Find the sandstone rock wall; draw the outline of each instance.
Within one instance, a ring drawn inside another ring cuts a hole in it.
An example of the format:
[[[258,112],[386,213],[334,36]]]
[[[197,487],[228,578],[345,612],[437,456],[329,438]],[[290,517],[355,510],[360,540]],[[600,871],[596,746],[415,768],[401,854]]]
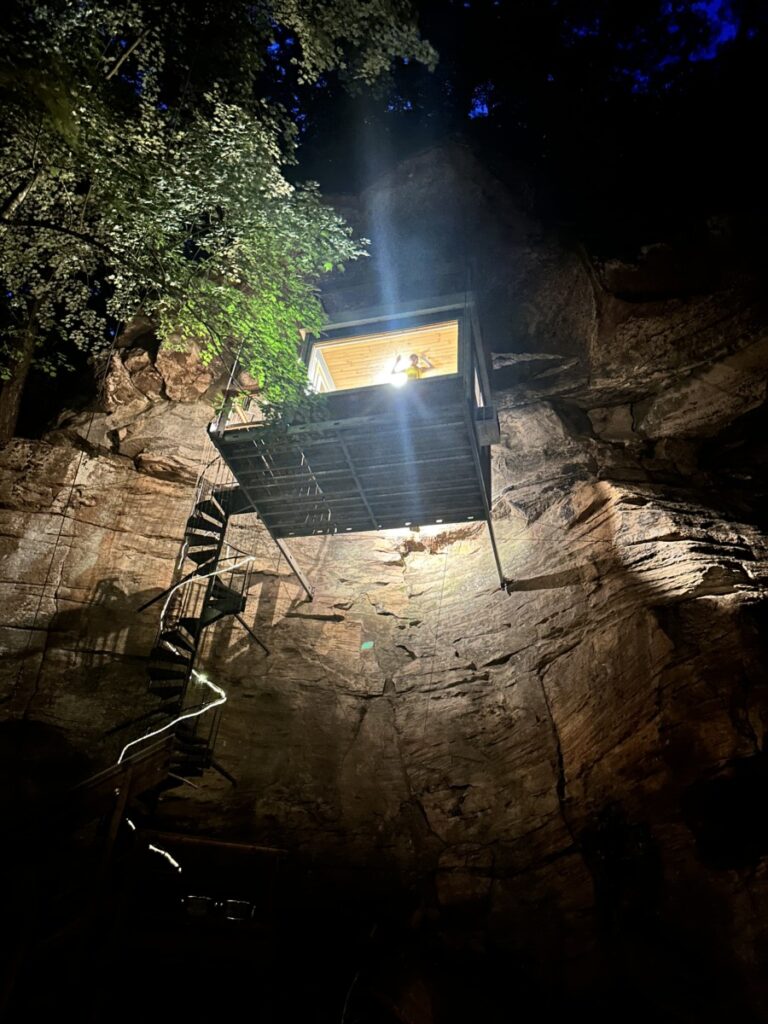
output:
[[[701,1003],[689,1019],[715,1019],[739,992],[745,1017],[768,1011],[759,965],[766,940],[768,829],[761,823],[766,787],[765,595],[768,572],[761,466],[747,468],[748,432],[764,412],[768,330],[753,280],[724,271],[704,291],[665,295],[659,267],[605,265],[549,236],[464,154],[423,155],[360,200],[364,224],[387,215],[389,252],[412,254],[400,267],[400,296],[425,286],[426,254],[464,244],[473,252],[481,318],[502,424],[502,442],[494,451],[494,516],[508,587],[500,590],[484,525],[296,541],[291,548],[317,589],[312,604],[250,519],[232,521],[231,543],[263,554],[244,618],[270,650],[266,655],[233,620],[211,632],[203,663],[229,694],[217,754],[237,785],[216,774],[167,794],[160,808],[165,824],[285,846],[321,879],[407,880],[444,929],[461,919],[463,942],[500,948],[536,975],[574,990],[619,975],[639,987],[670,988],[697,977]],[[193,401],[212,381],[168,386],[169,364],[137,347],[115,355],[104,408],[65,420],[45,441],[17,441],[2,453],[4,694],[10,714],[57,728],[98,766],[107,763],[150,706],[141,661],[152,642],[157,616],[135,610],[170,580],[197,470],[208,459],[204,429],[211,405]],[[339,311],[372,291],[361,270],[329,295],[329,306]],[[462,218],[446,216],[446,195],[463,200]],[[414,210],[435,228],[427,242],[419,236]]]

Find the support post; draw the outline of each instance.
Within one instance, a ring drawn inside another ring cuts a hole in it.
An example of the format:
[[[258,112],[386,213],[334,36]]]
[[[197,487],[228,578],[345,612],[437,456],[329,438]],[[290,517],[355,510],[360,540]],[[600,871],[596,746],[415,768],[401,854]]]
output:
[[[500,581],[500,587],[504,587],[506,582],[501,563],[492,522],[491,509],[485,487],[484,478],[478,450],[477,439],[473,420],[470,411],[469,402],[465,406],[465,420],[470,440],[471,449],[480,486],[486,521],[488,525],[490,539],[494,557]]]
[[[500,581],[500,586],[504,587],[507,581],[504,575],[496,540],[492,521],[490,514],[486,520],[488,527],[491,545]]]
[[[236,614],[235,617],[236,621],[245,629],[252,638],[264,651],[266,655],[270,655],[270,651],[248,625],[240,614]]]
[[[239,393],[238,389],[227,388],[223,391],[224,399],[223,405],[215,424],[215,433],[222,434],[226,428],[231,414],[235,399]]]
[[[370,520],[372,529],[378,529],[378,524],[370,504],[366,497],[365,492],[354,466],[347,446],[340,431],[336,436],[347,465],[356,487],[361,500],[365,507]]]
[[[273,538],[277,546],[286,559],[292,571],[296,576],[307,595],[308,599],[312,602],[314,594],[313,588],[289,551],[283,540],[279,538]]]
[[[133,778],[134,764],[129,761],[126,770],[121,777],[118,777],[118,784],[114,789],[115,802],[108,826],[100,869],[100,878],[102,882],[106,877],[111,859],[114,845],[120,825],[123,819],[131,793]]]

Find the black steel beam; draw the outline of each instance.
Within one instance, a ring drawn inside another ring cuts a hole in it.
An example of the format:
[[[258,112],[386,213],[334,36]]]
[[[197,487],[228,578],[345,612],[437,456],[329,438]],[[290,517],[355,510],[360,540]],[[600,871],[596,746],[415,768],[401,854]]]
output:
[[[492,549],[500,581],[500,585],[503,589],[506,582],[494,533],[488,495],[486,491],[475,431],[474,424],[471,417],[469,403],[464,406],[468,430],[471,438],[473,456],[476,468],[477,476],[481,486],[481,492],[486,521],[488,526]]]
[[[396,469],[414,466],[432,466],[438,463],[455,462],[463,462],[474,467],[471,457],[471,451],[450,456],[440,456],[424,459],[374,464],[365,467],[365,474],[384,472],[391,472]],[[343,473],[343,467],[339,467],[329,470],[315,470],[313,474],[317,479]],[[261,471],[254,470],[244,471],[235,468],[229,465],[242,483],[242,478],[261,475]],[[275,476],[271,478],[276,484],[283,480],[296,480],[296,474],[287,474],[282,476]]]
[[[308,580],[286,546],[282,538],[275,536],[274,539],[276,544],[282,553],[307,594],[310,601],[313,600],[314,592],[312,587]]]
[[[479,500],[480,490],[475,480],[449,485],[433,486],[426,484],[419,486],[419,484],[403,489],[366,489],[368,502],[373,507],[381,500],[415,501],[424,498],[440,500],[438,496],[445,495],[448,500],[454,495],[477,495]],[[286,501],[290,501],[293,508],[304,508],[308,511],[324,507],[331,502],[334,507],[361,501],[358,491],[325,491],[325,497],[301,496],[287,490],[283,493],[259,498],[259,505],[262,511],[268,512],[275,508],[284,507]]]

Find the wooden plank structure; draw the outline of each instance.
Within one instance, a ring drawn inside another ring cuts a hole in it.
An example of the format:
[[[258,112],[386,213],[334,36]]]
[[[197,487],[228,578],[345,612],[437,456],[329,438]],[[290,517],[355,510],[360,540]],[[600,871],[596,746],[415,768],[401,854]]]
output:
[[[462,309],[454,312],[457,341],[457,371],[411,380],[401,389],[383,383],[324,393],[320,420],[286,423],[277,432],[261,423],[229,426],[222,417],[211,429],[211,438],[240,485],[250,508],[256,511],[283,551],[288,538],[422,526],[487,521],[501,583],[504,579],[493,534],[490,510],[490,452],[487,427],[492,406],[488,405],[484,375],[477,372],[469,318]],[[444,328],[447,310],[443,306],[433,313],[433,322]],[[361,320],[356,333],[371,337],[371,320]],[[297,567],[293,566],[310,596],[312,592]],[[350,336],[346,326],[342,343]]]

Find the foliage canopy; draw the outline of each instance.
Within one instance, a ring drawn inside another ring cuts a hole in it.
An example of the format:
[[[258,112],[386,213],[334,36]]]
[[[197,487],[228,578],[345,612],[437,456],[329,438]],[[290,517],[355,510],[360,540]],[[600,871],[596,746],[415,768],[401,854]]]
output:
[[[296,356],[297,327],[318,330],[323,316],[316,289],[320,276],[363,254],[363,244],[321,199],[315,185],[293,186],[284,175],[285,164],[295,159],[298,131],[286,101],[286,80],[294,90],[311,86],[321,74],[336,73],[352,88],[368,86],[386,73],[396,56],[434,64],[434,52],[419,36],[406,0],[279,0],[221,5],[211,0],[130,0],[117,6],[108,0],[16,0],[0,30],[3,144],[0,150],[0,279],[2,283],[0,374],[8,380],[25,356],[51,374],[66,363],[73,346],[89,352],[105,346],[124,323],[141,310],[157,322],[161,337],[197,337],[206,360],[221,354],[230,365],[235,359],[259,381],[268,404],[294,400],[306,383]],[[283,63],[272,58],[284,46],[288,55]]]

